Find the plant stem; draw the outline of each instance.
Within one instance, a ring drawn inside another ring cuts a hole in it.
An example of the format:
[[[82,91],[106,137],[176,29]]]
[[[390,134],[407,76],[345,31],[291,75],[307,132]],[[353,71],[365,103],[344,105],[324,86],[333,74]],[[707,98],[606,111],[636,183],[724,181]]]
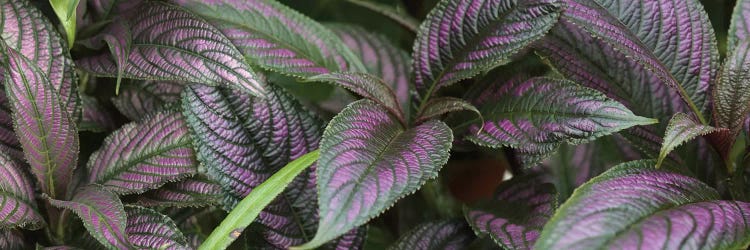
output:
[[[58,239],[62,241],[66,240],[65,239],[65,226],[69,214],[69,210],[65,209],[63,209],[58,218],[57,225],[55,232]]]

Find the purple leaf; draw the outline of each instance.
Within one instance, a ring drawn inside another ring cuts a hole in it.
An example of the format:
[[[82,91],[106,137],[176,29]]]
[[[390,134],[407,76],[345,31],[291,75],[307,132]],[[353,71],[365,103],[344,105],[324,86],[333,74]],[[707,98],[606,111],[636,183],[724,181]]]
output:
[[[578,188],[571,198],[561,206],[544,229],[535,246],[538,249],[638,249],[656,246],[667,249],[730,249],[743,248],[750,243],[750,229],[746,221],[750,220],[750,203],[735,201],[718,201],[719,194],[710,187],[695,179],[675,173],[652,168],[655,162],[650,160],[624,163],[609,170]]]
[[[201,177],[192,177],[176,182],[168,183],[157,189],[146,192],[137,196],[138,204],[144,206],[196,207],[216,205],[221,204],[222,194],[221,187],[212,181]]]
[[[410,63],[411,59],[407,52],[397,47],[386,37],[382,35],[370,32],[359,26],[340,24],[327,25],[363,62],[368,72],[380,77],[395,92],[398,102],[402,105],[402,109],[407,117],[411,106],[411,102],[410,98],[411,86],[409,81],[410,73]],[[355,1],[364,5],[369,5],[371,2]]]
[[[180,94],[185,85],[174,82],[160,81],[144,81],[140,82],[127,82],[123,84],[118,96],[112,98],[112,102],[117,109],[124,115],[133,121],[139,120],[147,114],[155,112],[162,108],[167,104],[174,103],[180,100]]]
[[[36,209],[36,203],[34,193],[33,184],[13,159],[4,152],[0,151],[0,229],[18,227],[23,227],[29,229],[39,229],[44,223],[43,219]],[[2,245],[2,240],[0,240],[0,245]]]
[[[151,209],[135,206],[126,206],[125,211],[127,215],[127,225],[125,230],[128,235],[130,242],[136,247],[146,249],[189,249],[187,240],[172,219]]]
[[[185,122],[182,114],[176,111],[167,110],[146,117],[141,121],[127,124],[111,134],[104,140],[102,148],[92,155],[87,165],[89,172],[89,182],[101,184],[109,190],[117,194],[126,194],[141,193],[158,187],[168,182],[175,181],[194,174],[198,165]]]
[[[242,55],[226,36],[204,20],[178,7],[159,2],[148,2],[133,10],[134,15],[128,19],[132,22],[127,25],[132,35],[132,41],[127,63],[122,71],[122,77],[147,80],[182,81],[214,85],[229,85],[257,96],[264,96],[265,92],[260,83],[265,80],[255,73],[246,63]],[[117,63],[108,53],[78,60],[79,66],[95,75],[104,76],[117,76],[119,71]]]
[[[731,21],[727,37],[728,46],[727,51],[730,53],[736,50],[739,45],[750,38],[750,19],[747,18],[750,17],[750,1],[746,0],[737,0],[732,14]]]
[[[452,112],[463,111],[470,111],[475,113],[479,119],[479,123],[483,125],[484,121],[483,118],[479,110],[470,103],[464,100],[459,98],[449,97],[439,97],[435,98],[431,98],[425,106],[425,107],[417,116],[416,123],[420,123],[424,121],[430,120],[434,118],[439,118],[439,116]]]
[[[5,72],[5,86],[7,95],[13,111],[13,122],[15,130],[23,149],[25,157],[31,168],[32,174],[36,177],[42,191],[56,198],[65,196],[78,160],[79,143],[77,131],[74,121],[70,117],[56,91],[43,71],[32,62],[12,48],[4,47],[8,62],[4,64]]]
[[[203,1],[197,0],[175,0],[175,2],[208,19],[224,33],[243,53],[253,63],[268,70],[302,78],[324,73],[351,71],[361,72],[365,71],[361,61],[334,35],[322,25],[299,13],[275,1],[265,0],[238,1],[232,0]]]
[[[315,81],[328,82],[354,92],[356,94],[371,100],[386,108],[390,112],[399,119],[402,124],[406,124],[404,113],[398,100],[393,90],[381,79],[376,76],[366,73],[353,73],[346,72],[342,73],[335,73],[318,75],[305,79],[308,81]]]
[[[128,249],[132,247],[126,234],[126,213],[122,204],[118,197],[113,193],[101,186],[95,184],[86,186],[77,190],[71,201],[49,199],[49,202],[55,207],[68,209],[78,215],[88,232],[92,234],[101,244],[110,249]]]
[[[710,82],[714,80],[718,63],[718,50],[708,18],[697,0],[677,1],[663,0],[625,4],[610,0],[566,0],[567,6],[558,24],[538,47],[541,54],[563,75],[586,86],[594,88],[623,103],[637,114],[657,118],[664,122],[676,112],[694,111],[701,121],[705,120],[702,114],[707,106],[707,94]]]
[[[115,130],[116,126],[115,122],[109,111],[94,97],[83,94],[80,96],[82,103],[83,115],[79,127],[80,131],[109,132]]]
[[[430,222],[424,223],[417,226],[402,236],[391,246],[387,249],[392,250],[408,249],[415,250],[427,250],[438,249],[453,250],[466,249],[475,238],[471,231],[470,227],[463,220],[443,220],[445,221]]]
[[[493,67],[509,62],[513,56],[533,42],[539,39],[552,28],[559,18],[561,5],[559,0],[541,0],[521,1],[505,0],[486,2],[477,0],[463,1],[455,1],[443,0],[432,10],[420,27],[414,46],[412,68],[414,72],[416,88],[423,98],[429,98],[440,88],[474,76]]]
[[[369,100],[361,100],[349,105],[330,122],[324,133],[320,148],[321,152],[317,170],[317,184],[319,193],[320,223],[315,237],[303,246],[309,248],[318,246],[366,222],[384,211],[402,197],[416,191],[429,179],[436,177],[439,170],[447,161],[453,138],[450,128],[441,121],[432,120],[410,129],[405,128],[384,108]]]
[[[2,18],[0,20],[0,25],[3,39],[8,46],[16,50],[20,54],[25,56],[38,67],[40,72],[44,74],[48,79],[49,84],[53,87],[51,91],[56,93],[63,109],[67,111],[68,115],[73,121],[77,121],[81,115],[80,104],[77,87],[77,81],[73,62],[63,41],[56,29],[43,14],[42,12],[32,5],[31,1],[23,0],[9,0],[0,4]]]
[[[479,145],[493,148],[507,146],[518,149],[525,156],[524,164],[529,165],[544,159],[563,142],[575,145],[588,142],[633,126],[653,124],[655,120],[637,116],[621,104],[606,97],[597,91],[579,86],[571,81],[537,77],[524,81],[514,80],[484,92],[475,102],[485,119],[482,131],[480,125],[471,125],[469,140]]]
[[[18,230],[0,230],[0,249],[15,250],[28,249],[26,246],[26,242],[24,238],[22,233]]]
[[[716,128],[709,126],[700,124],[688,115],[683,113],[676,113],[670,121],[667,127],[664,139],[656,165],[657,169],[659,167],[666,156],[672,151],[684,143],[692,140],[699,136],[703,136],[714,133],[727,133],[726,129]]]
[[[515,177],[499,186],[491,201],[484,202],[474,207],[465,209],[465,217],[476,233],[482,235],[488,234],[494,241],[505,249],[531,249],[540,233],[542,228],[552,215],[556,206],[555,186],[548,183],[543,183],[540,175],[531,175],[529,176]]]

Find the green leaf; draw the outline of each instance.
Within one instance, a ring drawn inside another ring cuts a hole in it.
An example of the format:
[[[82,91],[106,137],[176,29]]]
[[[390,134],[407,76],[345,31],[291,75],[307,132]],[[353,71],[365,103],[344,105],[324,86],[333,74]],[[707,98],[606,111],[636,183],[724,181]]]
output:
[[[668,124],[656,166],[658,168],[669,153],[676,148],[684,143],[694,139],[699,136],[706,135],[718,132],[726,131],[726,129],[715,128],[710,126],[704,125],[693,119],[688,115],[683,113],[677,113],[672,118]]]
[[[350,3],[370,10],[380,14],[389,18],[405,28],[409,31],[416,34],[419,26],[419,21],[405,12],[388,5],[369,0],[345,0]]]
[[[435,118],[439,118],[439,116],[452,112],[461,111],[470,111],[475,113],[480,120],[479,124],[484,124],[484,119],[481,113],[475,106],[468,102],[464,100],[459,98],[449,97],[439,97],[437,98],[433,98],[427,103],[425,108],[418,114],[416,122],[418,124],[425,121]],[[478,130],[481,131],[481,128]]]
[[[50,3],[53,9],[60,21],[63,26],[67,36],[68,48],[72,48],[75,41],[76,25],[76,11],[80,0],[49,0]]]
[[[275,199],[295,177],[317,160],[319,152],[317,150],[306,154],[299,158],[291,162],[273,175],[266,181],[259,185],[233,209],[221,223],[209,236],[200,247],[201,250],[207,250],[226,249],[233,241],[239,237],[242,232],[259,214],[263,209]]]

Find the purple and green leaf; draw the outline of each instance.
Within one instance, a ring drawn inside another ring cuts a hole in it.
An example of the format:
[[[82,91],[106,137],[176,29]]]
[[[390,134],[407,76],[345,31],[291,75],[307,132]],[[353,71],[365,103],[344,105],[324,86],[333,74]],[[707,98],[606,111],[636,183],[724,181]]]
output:
[[[10,237],[12,233],[3,229],[21,227],[29,229],[38,229],[44,224],[44,220],[41,215],[37,212],[34,194],[33,184],[21,169],[19,164],[4,152],[0,151],[0,234]],[[0,246],[4,242],[0,239]],[[8,245],[14,242],[7,242]]]
[[[479,124],[484,124],[484,119],[481,113],[475,106],[468,102],[464,100],[459,98],[449,97],[437,97],[429,100],[422,111],[417,115],[416,122],[418,124],[425,121],[438,118],[442,115],[452,112],[463,111],[470,111],[476,114],[479,119]]]
[[[126,117],[133,121],[137,121],[146,115],[157,111],[171,103],[175,103],[180,100],[180,94],[184,87],[184,85],[175,82],[161,81],[131,81],[123,84],[119,95],[112,98],[112,102],[117,109]]]
[[[102,105],[95,97],[82,94],[80,96],[82,103],[83,115],[78,127],[80,131],[105,132],[109,132],[115,130],[117,126],[109,110]]]
[[[469,226],[464,220],[455,219],[453,220],[448,220],[424,223],[417,226],[402,236],[392,245],[387,249],[392,250],[425,250],[438,249],[453,250],[466,249],[472,242],[475,238]]]
[[[404,128],[392,114],[378,104],[368,100],[361,100],[349,105],[330,122],[324,133],[321,143],[321,153],[316,174],[319,194],[320,220],[318,230],[314,238],[299,248],[311,248],[319,246],[366,222],[384,211],[402,197],[416,191],[428,180],[437,176],[437,172],[447,161],[453,138],[450,128],[441,121],[431,120],[413,128]]]
[[[747,18],[750,17],[750,1],[746,0],[737,0],[732,14],[731,19],[730,25],[727,37],[728,46],[727,51],[731,53],[736,50],[741,43],[746,42],[750,39],[750,19]]]
[[[181,113],[175,111],[168,110],[145,117],[142,121],[127,124],[113,133],[104,140],[102,148],[93,154],[87,164],[89,172],[89,182],[100,184],[109,190],[117,194],[125,194],[142,193],[151,189],[155,189],[168,182],[172,182],[195,174],[198,164],[186,123]]]
[[[0,249],[15,250],[28,249],[26,245],[27,245],[26,241],[21,231],[17,230],[8,230],[2,229],[0,232]]]
[[[127,20],[131,22],[124,26],[129,27],[132,39],[126,65],[119,64],[107,53],[78,60],[79,67],[99,76],[118,76],[135,79],[169,81],[182,81],[212,85],[222,85],[231,86],[262,98],[266,94],[261,84],[266,80],[251,69],[240,52],[225,35],[203,19],[179,7],[160,2],[146,2],[133,11],[134,15]]]
[[[197,207],[218,205],[221,204],[223,195],[222,194],[221,186],[205,178],[196,176],[179,181],[168,183],[154,190],[151,190],[142,194],[138,195],[137,200],[139,205],[150,207]]]
[[[624,163],[591,180],[576,190],[572,197],[561,206],[544,229],[536,243],[535,249],[592,249],[609,248],[646,249],[656,246],[667,249],[733,249],[746,248],[750,242],[750,203],[718,200],[719,195],[715,190],[698,180],[675,173],[653,168],[654,161],[649,160]]]
[[[659,168],[663,161],[670,152],[684,143],[692,140],[699,136],[703,136],[715,133],[727,133],[726,129],[716,128],[701,124],[688,115],[683,113],[676,113],[670,121],[667,127],[663,142],[657,162],[655,167]]]
[[[127,220],[123,205],[117,195],[98,185],[94,184],[77,189],[71,201],[48,199],[53,206],[66,209],[72,211],[82,220],[85,227],[101,244],[110,249],[130,249],[132,246],[128,239],[126,231]]]
[[[187,240],[172,219],[151,209],[130,205],[124,207],[127,217],[127,224],[125,230],[131,243],[134,247],[146,249],[190,249]]]
[[[238,1],[234,0],[203,1],[195,0],[175,0],[175,2],[206,18],[226,35],[242,52],[250,62],[268,70],[288,75],[302,78],[325,73],[351,71],[364,72],[365,68],[360,60],[347,48],[345,44],[328,29],[311,19],[275,1],[263,0]]]
[[[37,65],[15,50],[3,44],[2,48],[6,58],[4,65],[5,90],[12,110],[13,126],[21,144],[26,160],[31,167],[31,172],[36,178],[42,191],[55,198],[61,198],[66,196],[78,158],[79,141],[75,122],[71,118],[60,98],[57,91],[50,82],[46,75]]]
[[[723,136],[712,136],[714,145],[725,158],[734,143],[735,139],[742,129],[745,121],[750,113],[750,57],[750,40],[742,40],[735,44],[734,50],[730,51],[723,66],[720,77],[714,87],[712,98],[713,104],[713,116],[716,127],[727,128],[728,132]]]
[[[637,116],[621,104],[592,89],[586,88],[569,81],[549,78],[536,77],[524,81],[517,79],[486,91],[474,101],[485,118],[484,125],[470,125],[468,139],[479,145],[496,148],[506,146],[518,149],[525,159],[523,164],[530,165],[544,159],[556,149],[561,143],[580,144],[635,126],[653,124],[655,120]]]
[[[500,185],[490,201],[486,201],[465,210],[465,217],[477,235],[487,235],[505,249],[532,249],[533,245],[541,232],[543,227],[551,217],[556,207],[556,196],[554,184],[543,183],[543,176],[534,174],[525,176],[516,177]]]
[[[514,56],[542,37],[552,28],[559,18],[562,5],[560,0],[539,0],[523,1],[505,0],[486,2],[477,0],[463,1],[442,0],[437,4],[421,25],[414,45],[412,67],[415,77],[415,86],[423,99],[431,97],[439,89],[509,62]]]

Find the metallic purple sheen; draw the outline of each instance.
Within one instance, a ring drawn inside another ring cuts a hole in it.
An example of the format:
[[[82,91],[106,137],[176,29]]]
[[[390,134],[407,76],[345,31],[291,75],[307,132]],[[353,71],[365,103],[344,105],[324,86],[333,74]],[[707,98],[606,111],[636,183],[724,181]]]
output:
[[[139,195],[137,197],[139,205],[150,207],[163,207],[167,206],[174,207],[198,207],[220,205],[222,198],[222,193],[221,186],[207,179],[199,177],[192,177],[180,181],[168,183],[158,188]]]
[[[164,249],[175,250],[180,249],[185,250],[189,249],[187,240],[172,219],[151,209],[130,205],[125,207],[125,211],[127,215],[127,225],[125,230],[131,243],[136,247],[144,249]]]
[[[119,111],[128,118],[133,121],[139,120],[146,115],[157,111],[166,105],[171,103],[175,103],[180,100],[180,94],[185,85],[176,82],[160,81],[133,81],[122,83],[119,95],[112,98],[112,102]]]
[[[29,229],[38,229],[43,225],[44,220],[36,210],[35,192],[33,188],[33,184],[21,169],[19,164],[14,161],[9,155],[0,150],[0,228],[6,228],[23,227]]]

